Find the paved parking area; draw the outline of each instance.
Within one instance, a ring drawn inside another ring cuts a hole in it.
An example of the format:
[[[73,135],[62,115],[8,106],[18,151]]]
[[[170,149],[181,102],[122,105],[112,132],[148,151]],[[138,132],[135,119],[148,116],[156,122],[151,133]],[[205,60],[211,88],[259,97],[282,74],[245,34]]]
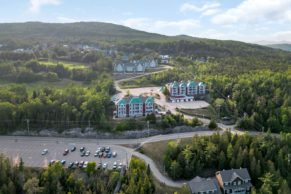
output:
[[[70,162],[81,161],[86,161],[90,162],[95,161],[97,165],[100,162],[108,164],[108,168],[112,168],[114,162],[121,163],[125,165],[129,164],[131,156],[131,153],[122,147],[117,145],[110,145],[88,142],[84,138],[84,142],[72,142],[50,141],[45,142],[41,141],[31,141],[23,139],[19,140],[13,139],[4,140],[6,139],[1,139],[0,144],[0,153],[2,153],[9,157],[14,163],[19,162],[21,157],[25,165],[25,166],[38,167],[46,167],[51,160],[66,160],[66,167]],[[112,152],[117,152],[117,156],[114,158],[104,158],[94,157],[94,154],[98,147],[102,146],[110,146]],[[92,153],[87,157],[85,156],[81,158],[79,149],[83,146]],[[64,149],[69,149],[73,146],[76,146],[76,151],[72,152],[70,151],[67,156],[63,156]],[[48,153],[42,157],[41,153],[43,149],[48,149]]]

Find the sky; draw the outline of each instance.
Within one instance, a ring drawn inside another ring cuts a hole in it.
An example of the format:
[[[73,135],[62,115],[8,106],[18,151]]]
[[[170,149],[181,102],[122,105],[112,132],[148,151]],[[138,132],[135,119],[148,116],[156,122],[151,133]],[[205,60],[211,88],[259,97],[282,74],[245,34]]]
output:
[[[258,42],[263,41],[268,43],[279,42],[291,42],[291,0],[191,0],[106,0],[0,0],[0,23],[35,21],[58,23],[63,23],[85,21],[93,21],[106,22],[124,25],[135,29],[169,35],[178,35],[183,34],[198,37],[228,40],[237,40],[247,42]]]

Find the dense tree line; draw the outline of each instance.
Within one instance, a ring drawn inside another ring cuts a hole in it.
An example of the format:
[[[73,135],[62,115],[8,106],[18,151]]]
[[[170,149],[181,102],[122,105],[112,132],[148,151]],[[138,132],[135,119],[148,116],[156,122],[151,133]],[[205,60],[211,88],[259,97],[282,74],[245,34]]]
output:
[[[211,93],[214,100],[212,104],[220,109],[221,116],[227,115],[231,115],[242,118],[238,122],[238,127],[251,130],[252,129],[268,131],[269,129],[273,132],[281,132],[279,131],[291,132],[291,89],[291,77],[290,71],[282,72],[278,73],[269,71],[257,71],[246,74],[243,74],[235,78],[227,76],[209,77],[207,81],[209,82],[212,91]]]
[[[131,160],[128,171],[127,171],[124,180],[123,178],[120,194],[152,194],[155,192],[155,188],[152,180],[151,175],[150,167],[145,165],[144,161],[143,161],[135,157],[134,156]]]
[[[0,182],[0,194],[20,194],[24,193],[29,194],[37,194],[35,193],[44,194],[71,194],[75,193],[84,194],[88,194],[92,193],[101,194],[113,193],[116,185],[119,179],[119,172],[113,171],[95,170],[96,163],[89,163],[88,166],[93,166],[93,168],[88,168],[84,170],[80,169],[71,170],[63,168],[63,166],[59,163],[52,165],[45,169],[38,169],[28,168],[24,167],[22,162],[16,165],[11,163],[9,160],[2,155],[0,155],[0,175],[1,173]]]
[[[290,161],[291,157],[290,153],[291,149],[291,134],[282,134],[278,137],[272,136],[269,134],[261,136],[251,136],[247,134],[243,135],[233,135],[229,132],[226,132],[221,135],[217,134],[207,137],[194,136],[190,143],[178,143],[173,141],[168,144],[167,150],[164,156],[164,164],[169,176],[175,179],[189,179],[198,175],[203,176],[212,176],[217,171],[225,169],[238,168],[243,167],[248,169],[252,178],[252,182],[256,188],[261,193],[268,193],[264,190],[269,188],[269,193],[276,193],[280,194],[289,192],[280,192],[281,190],[290,191],[291,183],[291,174],[290,176],[291,166]]]
[[[31,92],[29,92],[25,86],[17,85],[8,86],[0,88],[0,125],[1,133],[3,133],[20,128],[26,128],[27,119],[29,119],[29,124],[31,129],[46,128],[59,128],[57,129],[77,127],[80,126],[86,127],[90,126],[99,129],[110,129],[110,124],[108,123],[108,119],[112,113],[112,105],[110,101],[110,97],[115,91],[113,81],[109,75],[103,74],[98,80],[94,81],[90,87],[84,87],[73,85],[65,87],[60,89],[44,87],[40,89],[36,89]]]

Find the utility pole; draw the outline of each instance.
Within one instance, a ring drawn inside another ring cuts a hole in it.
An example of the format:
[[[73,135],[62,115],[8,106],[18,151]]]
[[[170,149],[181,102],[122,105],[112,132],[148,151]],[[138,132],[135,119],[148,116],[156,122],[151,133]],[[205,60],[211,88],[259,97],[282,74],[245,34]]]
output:
[[[148,134],[148,138],[150,136],[149,123],[149,121],[147,121]]]
[[[26,119],[27,127],[27,132],[29,135],[29,126],[30,120],[28,119]]]

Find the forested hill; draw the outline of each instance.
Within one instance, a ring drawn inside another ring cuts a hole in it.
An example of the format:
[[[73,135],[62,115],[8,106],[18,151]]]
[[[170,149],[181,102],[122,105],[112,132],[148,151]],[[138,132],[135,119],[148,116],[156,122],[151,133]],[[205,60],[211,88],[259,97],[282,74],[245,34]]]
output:
[[[291,44],[272,44],[268,45],[265,45],[272,48],[279,49],[287,51],[290,51],[291,53]]]
[[[119,25],[107,23],[97,22],[89,22],[67,23],[52,23],[30,22],[25,23],[4,23],[0,24],[0,41],[3,40],[12,39],[23,40],[27,39],[34,40],[45,40],[62,41],[66,40],[71,41],[88,40],[92,41],[105,40],[146,40],[159,39],[166,38],[166,36],[131,29],[131,28]]]
[[[276,64],[283,62],[287,62],[291,61],[291,57],[290,52],[280,50],[254,44],[249,44],[237,41],[228,41],[200,38],[183,35],[175,36],[168,36],[136,30],[123,26],[114,24],[97,22],[60,23],[26,22],[28,23],[0,23],[0,45],[6,42],[13,43],[15,49],[24,45],[30,47],[38,43],[48,42],[51,43],[55,42],[82,43],[98,43],[102,41],[119,44],[119,46],[123,51],[134,52],[140,52],[146,49],[145,48],[153,50],[161,54],[167,54],[179,56],[209,56],[217,58],[232,57],[254,57],[263,61],[268,61],[271,59],[276,59]]]

